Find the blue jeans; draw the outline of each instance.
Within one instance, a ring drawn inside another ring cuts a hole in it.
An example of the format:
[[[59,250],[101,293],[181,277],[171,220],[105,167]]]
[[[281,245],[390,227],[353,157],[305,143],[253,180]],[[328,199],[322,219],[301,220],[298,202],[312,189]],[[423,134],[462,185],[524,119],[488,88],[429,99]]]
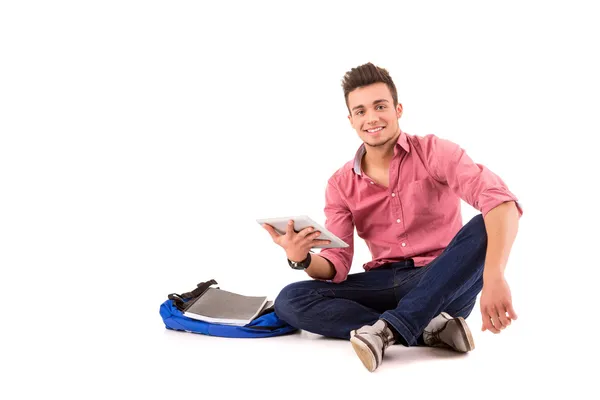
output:
[[[432,319],[444,311],[455,317],[460,316],[467,319],[483,286],[483,270],[487,246],[487,236],[483,216],[479,213],[461,229],[441,254],[427,266],[415,267],[412,259],[388,264],[362,273],[349,274],[346,281],[339,283],[311,280],[292,283],[283,288],[275,301],[275,310],[279,318],[297,328],[325,336],[348,339],[351,330],[375,323],[380,318],[389,323],[400,335],[399,342],[405,346],[423,345],[422,332]]]

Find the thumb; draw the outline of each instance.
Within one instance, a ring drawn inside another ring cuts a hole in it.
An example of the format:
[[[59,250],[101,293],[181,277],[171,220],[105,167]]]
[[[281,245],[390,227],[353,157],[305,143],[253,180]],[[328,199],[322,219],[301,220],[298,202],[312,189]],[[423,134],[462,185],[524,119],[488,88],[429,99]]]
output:
[[[275,231],[273,227],[267,224],[262,224],[263,228],[268,232],[273,240],[274,240],[280,236],[280,234]]]

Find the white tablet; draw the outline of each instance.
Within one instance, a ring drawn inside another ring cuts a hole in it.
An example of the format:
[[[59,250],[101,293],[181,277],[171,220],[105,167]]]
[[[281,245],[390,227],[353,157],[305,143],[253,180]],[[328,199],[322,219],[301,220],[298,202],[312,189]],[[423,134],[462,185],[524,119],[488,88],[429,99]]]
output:
[[[349,245],[329,231],[323,226],[317,223],[309,217],[305,215],[296,216],[275,218],[256,219],[260,225],[267,224],[273,226],[278,233],[285,234],[287,230],[287,225],[290,219],[294,221],[294,229],[296,233],[303,229],[308,227],[312,227],[321,233],[317,239],[322,240],[331,240],[330,244],[314,246],[313,248],[344,248],[349,246]]]

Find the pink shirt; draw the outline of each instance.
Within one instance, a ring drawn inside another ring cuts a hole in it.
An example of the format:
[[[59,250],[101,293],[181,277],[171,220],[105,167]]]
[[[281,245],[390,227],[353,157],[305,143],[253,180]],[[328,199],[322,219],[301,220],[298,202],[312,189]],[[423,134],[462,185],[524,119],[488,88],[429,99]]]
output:
[[[352,265],[354,230],[356,226],[357,235],[365,241],[372,255],[372,261],[363,264],[365,272],[384,264],[412,258],[416,267],[427,265],[441,254],[463,225],[462,220],[460,198],[477,209],[485,216],[490,210],[506,201],[515,201],[521,217],[522,208],[514,194],[509,191],[503,180],[484,166],[473,161],[459,145],[431,134],[424,137],[413,136],[401,131],[389,169],[389,188],[380,185],[362,172],[361,161],[365,151],[364,144],[359,148],[353,161],[348,162],[331,176],[326,187],[325,227],[350,245],[346,248],[322,249],[319,255],[331,261],[337,273],[331,281],[337,283],[345,281]]]

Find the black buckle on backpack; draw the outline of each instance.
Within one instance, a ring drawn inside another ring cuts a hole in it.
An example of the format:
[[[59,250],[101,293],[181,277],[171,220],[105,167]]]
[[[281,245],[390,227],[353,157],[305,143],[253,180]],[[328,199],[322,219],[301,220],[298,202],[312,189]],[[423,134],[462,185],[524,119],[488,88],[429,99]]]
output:
[[[211,280],[204,282],[199,283],[195,289],[190,292],[188,292],[181,294],[173,293],[168,295],[168,299],[173,301],[175,306],[181,311],[185,311],[185,303],[186,301],[200,297],[210,286],[218,284],[213,278]]]
[[[168,299],[173,301],[176,307],[181,310],[183,307],[185,302],[183,298],[179,295],[175,293],[173,293],[168,295]]]

